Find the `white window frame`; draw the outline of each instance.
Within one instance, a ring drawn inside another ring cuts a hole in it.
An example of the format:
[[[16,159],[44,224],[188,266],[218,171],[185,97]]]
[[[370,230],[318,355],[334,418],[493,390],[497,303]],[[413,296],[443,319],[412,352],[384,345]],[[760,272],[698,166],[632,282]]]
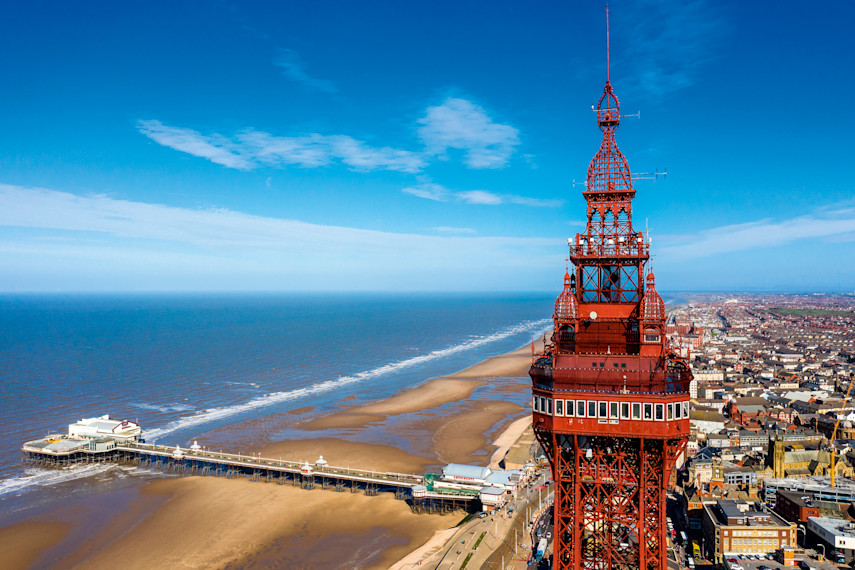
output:
[[[607,401],[598,401],[598,405],[597,410],[598,414],[597,417],[603,419],[607,419],[609,410]]]
[[[552,398],[546,398],[547,410],[546,414],[552,416],[553,414],[553,402]]]
[[[631,415],[631,402],[620,402],[620,408],[621,410],[620,419],[625,420],[630,419]],[[625,409],[626,413],[623,413]]]
[[[683,418],[685,419],[689,418],[689,402],[687,401],[682,402],[683,408]]]
[[[654,421],[665,421],[665,411],[663,403],[655,403],[654,412]]]
[[[575,406],[576,404],[575,400],[565,400],[565,417],[574,417],[575,413]]]
[[[555,413],[555,416],[562,417],[564,416],[564,400],[560,399],[556,399],[553,405],[553,409]]]
[[[597,418],[597,413],[598,409],[597,402],[592,400],[587,400],[587,413],[588,411],[587,418]],[[592,408],[594,413],[591,415]]]
[[[614,401],[609,401],[609,419],[619,419],[620,415],[620,402]]]
[[[654,418],[653,413],[654,413],[653,404],[649,402],[644,402],[643,405],[642,417],[643,421],[653,421]],[[649,408],[649,418],[648,415],[648,406]]]
[[[576,417],[583,418],[587,417],[586,416],[586,407],[587,405],[585,400],[577,400],[576,403],[577,407],[576,412]],[[581,409],[582,413],[580,415],[579,412],[579,406],[581,403]]]
[[[642,404],[639,402],[632,402],[632,420],[642,420],[643,416]],[[639,412],[636,414],[635,412]]]

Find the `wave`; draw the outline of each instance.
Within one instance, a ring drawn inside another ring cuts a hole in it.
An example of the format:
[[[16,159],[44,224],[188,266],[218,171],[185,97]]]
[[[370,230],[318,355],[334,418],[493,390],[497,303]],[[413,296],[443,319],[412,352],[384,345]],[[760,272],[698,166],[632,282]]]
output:
[[[184,412],[194,410],[193,406],[185,404],[175,404],[161,405],[141,403],[134,403],[133,406],[138,408],[166,413],[173,412]]]
[[[32,467],[25,469],[23,475],[11,477],[0,480],[0,500],[9,495],[25,493],[36,487],[44,487],[85,478],[108,474],[124,479],[130,476],[161,477],[170,476],[159,470],[136,466],[119,465],[107,463],[101,464],[80,464],[60,469],[47,469]]]
[[[151,443],[166,435],[181,429],[205,424],[256,409],[321,393],[329,392],[343,386],[379,377],[411,367],[496,342],[517,334],[536,332],[535,337],[542,333],[551,319],[543,319],[534,321],[527,321],[488,335],[480,337],[443,349],[438,349],[426,354],[383,365],[374,369],[351,375],[325,381],[312,386],[287,391],[270,393],[237,405],[207,410],[191,416],[182,418],[159,428],[154,428],[143,433],[144,438]]]
[[[83,465],[77,465],[64,469],[50,469],[28,468],[24,471],[24,475],[6,478],[0,481],[0,498],[10,494],[23,491],[28,488],[38,486],[47,486],[103,473],[117,466],[110,464],[87,464]]]

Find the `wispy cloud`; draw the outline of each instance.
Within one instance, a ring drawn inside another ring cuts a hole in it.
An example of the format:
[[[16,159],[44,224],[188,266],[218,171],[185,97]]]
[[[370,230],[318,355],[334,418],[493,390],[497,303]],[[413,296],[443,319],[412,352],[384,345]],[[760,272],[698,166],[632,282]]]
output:
[[[494,123],[481,107],[462,99],[447,99],[442,105],[428,108],[426,116],[420,120],[419,134],[425,146],[423,150],[413,151],[389,147],[372,146],[361,140],[342,134],[326,135],[315,133],[299,136],[280,136],[250,128],[228,137],[219,133],[207,134],[189,128],[167,125],[158,120],[138,120],[137,127],[139,132],[160,144],[210,161],[229,168],[248,170],[263,166],[281,168],[292,166],[314,168],[340,163],[356,171],[386,170],[410,173],[420,173],[433,157],[448,158],[445,153],[448,148],[465,150],[465,163],[471,168],[497,168],[505,165],[519,142],[517,130],[511,126]]]
[[[241,155],[239,147],[230,140],[217,134],[205,135],[189,129],[167,126],[156,120],[138,121],[138,128],[140,132],[160,144],[195,156],[207,159],[217,164],[236,169],[249,169],[255,167],[254,163]]]
[[[538,199],[513,195],[504,195],[504,199],[511,203],[515,204],[539,207],[558,207],[563,204],[563,200],[557,199]]]
[[[348,251],[361,250],[366,255],[376,248],[400,250],[403,255],[409,248],[410,254],[437,249],[450,253],[461,247],[466,250],[488,247],[554,245],[555,239],[493,237],[463,238],[398,233],[314,224],[293,220],[252,215],[225,209],[189,209],[117,199],[104,195],[82,196],[53,190],[0,184],[0,226],[38,228],[71,231],[103,233],[121,237],[176,242],[207,247],[243,247],[284,250],[296,248],[300,253],[307,250]]]
[[[525,238],[471,235],[467,231],[431,230],[424,234],[388,232],[357,228],[314,224],[296,220],[254,215],[223,209],[189,209],[117,199],[103,195],[83,196],[46,189],[0,185],[0,289],[7,291],[184,290],[531,290],[544,288],[562,244],[561,238]]]
[[[410,187],[404,188],[402,192],[421,198],[442,202],[447,201],[453,197],[453,194],[444,187],[438,184],[432,183],[425,183]]]
[[[433,229],[438,232],[456,234],[473,234],[477,232],[472,228],[454,227],[444,226],[434,227]]]
[[[721,13],[722,7],[717,3],[706,0],[643,0],[627,6],[619,19],[622,39],[620,45],[627,46],[622,50],[626,55],[626,68],[632,74],[626,79],[638,88],[657,97],[692,85],[705,64],[715,57],[717,46],[724,42],[729,29]]]
[[[156,120],[143,120],[138,122],[139,131],[159,144],[209,160],[227,167],[248,170],[264,165],[280,168],[291,166],[314,168],[339,162],[357,171],[387,170],[412,173],[418,172],[425,167],[425,160],[419,153],[387,147],[372,147],[364,142],[346,135],[323,135],[315,133],[304,136],[286,137],[250,129],[229,138],[220,134],[206,135],[188,128],[168,126]]]
[[[474,190],[454,192],[439,184],[433,183],[426,183],[404,188],[402,192],[426,199],[442,202],[454,201],[478,205],[491,205],[514,204],[539,207],[557,207],[564,203],[560,200],[548,200],[532,198],[508,194],[499,194],[483,190]]]
[[[278,52],[273,64],[280,68],[285,76],[312,91],[317,91],[330,94],[335,94],[339,91],[335,84],[331,81],[314,77],[309,74],[306,70],[306,66],[298,54],[294,50],[281,48]]]
[[[806,239],[821,238],[836,241],[846,241],[855,237],[855,211],[849,207],[842,207],[838,209],[824,209],[811,214],[777,222],[767,219],[746,223],[723,226],[702,231],[697,234],[684,236],[661,236],[666,245],[661,250],[662,255],[670,258],[681,259],[701,258],[739,251],[784,245]]]
[[[482,190],[472,190],[455,193],[457,198],[469,204],[494,205],[498,205],[503,203],[503,198],[497,194]]]
[[[467,100],[459,98],[448,98],[441,105],[429,107],[425,116],[419,120],[420,126],[418,132],[426,147],[428,153],[446,159],[447,149],[456,149],[464,151],[466,164],[472,168],[500,168],[506,165],[519,142],[519,131],[512,126],[493,122],[483,108]]]

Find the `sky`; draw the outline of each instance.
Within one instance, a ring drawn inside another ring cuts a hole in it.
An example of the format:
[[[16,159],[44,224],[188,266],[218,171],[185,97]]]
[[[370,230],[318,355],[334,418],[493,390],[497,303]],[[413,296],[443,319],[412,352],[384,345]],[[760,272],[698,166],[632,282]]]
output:
[[[569,239],[584,228],[585,205],[580,184],[602,138],[591,109],[603,91],[606,69],[605,8],[600,2],[366,2],[293,0],[286,2],[6,2],[0,10],[0,292],[232,291],[560,291]],[[665,291],[855,291],[855,116],[852,109],[855,4],[842,0],[819,3],[703,0],[611,1],[611,81],[625,115],[616,138],[634,173],[668,171],[665,177],[637,180],[633,214],[635,228],[650,230],[657,287]]]

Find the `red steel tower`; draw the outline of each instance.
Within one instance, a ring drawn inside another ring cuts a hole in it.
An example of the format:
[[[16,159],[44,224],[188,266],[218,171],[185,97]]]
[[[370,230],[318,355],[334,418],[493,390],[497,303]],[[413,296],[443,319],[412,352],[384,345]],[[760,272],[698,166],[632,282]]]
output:
[[[555,302],[553,339],[534,358],[530,373],[533,385],[533,426],[537,438],[550,460],[555,486],[555,514],[553,569],[666,570],[666,489],[676,458],[685,446],[689,432],[689,383],[692,377],[687,364],[670,348],[665,335],[665,305],[655,288],[653,272],[644,273],[649,254],[649,241],[632,226],[631,206],[635,191],[628,163],[616,145],[615,132],[621,119],[618,101],[608,79],[597,107],[597,122],[603,133],[602,145],[588,167],[586,184],[587,228],[568,242],[573,269],[564,273],[564,288]]]

